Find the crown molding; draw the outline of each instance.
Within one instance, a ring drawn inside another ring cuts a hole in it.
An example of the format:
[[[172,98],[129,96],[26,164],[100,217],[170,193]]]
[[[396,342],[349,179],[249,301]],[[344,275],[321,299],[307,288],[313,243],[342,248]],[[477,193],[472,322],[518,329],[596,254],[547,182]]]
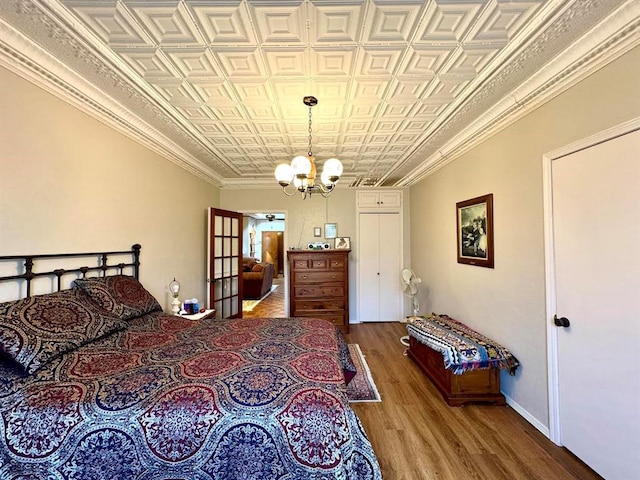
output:
[[[277,182],[273,176],[268,178],[242,178],[226,179],[221,187],[224,189],[249,189],[253,188],[268,189],[274,189],[281,190],[282,188]],[[349,175],[343,175],[337,183],[335,188],[338,189],[350,188],[349,185],[357,178]]]
[[[62,35],[69,54],[82,59],[94,66],[93,74],[105,72],[108,64],[116,70],[106,81],[91,83],[91,76],[83,77],[66,64],[0,18],[0,64],[8,69],[153,151],[192,174],[219,188],[280,188],[274,180],[264,175],[241,179],[235,165],[216,156],[201,135],[181,122],[173,124],[166,119],[176,112],[157,94],[147,98],[138,91],[143,88],[130,68],[115,55],[101,49],[99,39],[91,37],[91,32],[73,18],[58,1],[42,0],[30,13],[49,30],[50,36]],[[463,130],[451,138],[446,135],[446,125],[467,121],[466,115],[474,115],[486,108],[478,103],[452,107],[438,124],[430,126],[432,135],[412,153],[413,171],[396,164],[385,179],[395,170],[405,172],[393,182],[395,187],[408,187],[420,181],[608,63],[640,44],[640,3],[636,0],[622,0],[623,4],[598,25],[557,55],[540,70],[499,100]],[[557,43],[560,33],[599,0],[550,0],[543,7],[549,14],[527,25],[519,35],[520,39],[493,60],[490,71],[499,73],[495,82],[506,82],[525,60],[519,55],[534,54],[548,39]],[[116,85],[130,87],[126,92],[142,102],[149,116],[139,116],[117,99],[125,99],[107,85],[113,78]],[[473,82],[473,91],[479,90],[487,96],[491,89],[492,74],[488,72]],[[186,143],[169,139],[162,125],[174,129]],[[543,32],[539,41],[535,33],[544,29],[544,24],[556,26],[555,33]],[[349,187],[349,178],[343,176],[340,188]],[[441,147],[436,145],[439,136],[444,143]],[[64,20],[61,26],[53,23],[60,19]],[[524,53],[518,50],[524,45]]]
[[[223,189],[248,189],[252,188],[269,189],[279,189],[283,188],[276,182],[275,177],[271,180],[264,178],[252,178],[243,178],[225,179],[225,180],[222,186]]]
[[[217,187],[223,185],[223,178],[161,133],[103,91],[99,89],[0,18],[0,65],[112,128],[153,151],[199,178]]]
[[[640,44],[640,3],[635,0],[628,0],[602,22],[571,45],[547,64],[534,75],[507,95],[499,102],[446,143],[411,172],[394,185],[405,187],[414,185],[534,110]]]

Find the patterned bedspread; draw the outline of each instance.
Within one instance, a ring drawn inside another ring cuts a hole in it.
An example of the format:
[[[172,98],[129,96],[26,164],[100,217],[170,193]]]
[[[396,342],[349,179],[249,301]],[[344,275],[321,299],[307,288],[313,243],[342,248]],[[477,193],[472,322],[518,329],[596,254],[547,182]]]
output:
[[[461,374],[468,370],[492,368],[506,368],[513,376],[520,362],[505,348],[461,323],[445,315],[433,314],[427,317],[418,317],[412,322],[407,324],[408,333],[418,341],[443,354],[444,366],[455,374]]]
[[[5,365],[0,384],[0,475],[1,479],[78,480],[105,479],[178,480],[231,479],[260,480],[381,479],[378,463],[366,434],[347,400],[343,369],[353,369],[345,342],[330,322],[313,319],[256,319],[192,321],[156,313],[132,319],[128,328],[66,354],[26,378],[11,374]]]

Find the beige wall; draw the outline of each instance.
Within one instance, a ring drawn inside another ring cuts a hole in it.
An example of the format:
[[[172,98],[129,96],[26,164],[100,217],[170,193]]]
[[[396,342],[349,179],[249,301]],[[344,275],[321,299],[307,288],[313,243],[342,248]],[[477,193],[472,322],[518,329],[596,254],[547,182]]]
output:
[[[182,283],[184,296],[205,299],[206,253],[206,208],[219,202],[219,190],[190,174],[146,148],[7,70],[0,68],[0,234],[0,255],[74,252],[129,249],[134,242],[142,245],[141,280],[163,306],[167,306],[167,284],[175,277]]]
[[[336,189],[329,198],[325,199],[319,195],[314,195],[304,200],[298,195],[288,197],[283,194],[281,189],[273,179],[276,188],[258,189],[223,189],[220,193],[220,200],[221,208],[243,212],[285,212],[285,218],[284,249],[305,248],[309,242],[324,241],[324,237],[319,238],[313,237],[313,227],[321,227],[324,235],[324,223],[338,223],[338,236],[355,236],[355,209],[344,208],[344,205],[355,205],[355,191],[341,188]],[[350,268],[353,269],[353,254],[350,258]],[[350,285],[354,285],[353,274],[350,279]],[[285,258],[285,273],[289,270]],[[353,311],[352,301],[349,309]],[[284,288],[288,293],[288,285]]]
[[[327,200],[319,195],[314,195],[304,200],[300,196],[286,197],[273,179],[276,188],[258,189],[222,189],[220,193],[220,206],[224,209],[243,212],[286,212],[285,248],[305,248],[308,243],[318,241],[324,241],[324,237],[319,239],[313,236],[313,227],[319,226],[324,228],[324,223],[338,223],[338,236],[355,236],[355,208],[343,208],[344,205],[355,205],[355,190],[338,188]]]
[[[502,373],[503,391],[543,426],[548,426],[546,329],[544,260],[543,223],[542,155],[640,115],[638,88],[640,84],[640,48],[636,48],[464,155],[411,189],[412,259],[413,267],[424,280],[423,300],[426,310],[449,314],[507,346],[522,362],[515,378]],[[456,202],[489,193],[494,194],[495,268],[490,269],[458,264],[456,260]]]
[[[296,248],[306,248],[309,242],[324,241],[324,237],[318,239],[313,236],[313,227],[321,227],[324,235],[324,223],[336,223],[338,236],[350,237],[352,250],[349,263],[350,273],[349,285],[350,293],[350,319],[352,323],[357,317],[356,307],[357,265],[357,235],[356,190],[339,186],[327,200],[319,195],[304,200],[298,195],[290,197],[285,196],[274,180],[277,188],[257,190],[253,189],[222,189],[220,195],[221,208],[244,212],[285,212],[286,217],[285,240],[285,249]],[[407,265],[409,257],[409,198],[405,191],[404,235],[405,243],[403,250]]]

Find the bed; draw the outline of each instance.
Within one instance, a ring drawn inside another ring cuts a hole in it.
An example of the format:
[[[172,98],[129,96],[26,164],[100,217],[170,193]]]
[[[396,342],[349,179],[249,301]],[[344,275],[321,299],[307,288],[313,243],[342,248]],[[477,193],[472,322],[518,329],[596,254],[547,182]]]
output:
[[[362,425],[348,403],[345,383],[356,373],[341,333],[329,322],[319,319],[275,318],[195,321],[162,313],[160,305],[138,280],[140,246],[134,246],[132,263],[107,264],[108,255],[125,252],[100,252],[100,266],[56,270],[58,291],[0,303],[0,479],[142,479],[167,480],[242,479],[269,480],[284,479],[382,479],[379,465]],[[29,283],[36,275],[29,264],[37,258],[25,257],[26,271],[0,278]],[[72,288],[61,288],[61,277],[73,274]],[[15,262],[18,257],[0,257]],[[131,276],[122,272],[131,266]],[[101,274],[91,278],[92,269]]]
[[[409,346],[407,354],[433,383],[449,406],[460,406],[470,403],[485,403],[505,406],[506,402],[500,386],[500,369],[506,369],[511,375],[515,375],[519,362],[508,349],[447,315],[434,313],[423,317],[412,317],[407,326],[409,337]]]

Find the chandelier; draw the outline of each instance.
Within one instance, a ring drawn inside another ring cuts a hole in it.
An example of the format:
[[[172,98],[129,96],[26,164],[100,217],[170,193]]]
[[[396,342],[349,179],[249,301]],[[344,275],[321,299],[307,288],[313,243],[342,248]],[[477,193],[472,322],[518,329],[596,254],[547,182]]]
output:
[[[278,182],[283,188],[283,193],[288,196],[295,195],[295,190],[289,193],[286,188],[292,182],[297,191],[301,193],[303,200],[314,193],[318,193],[326,198],[332,193],[343,171],[343,166],[339,159],[331,158],[325,161],[320,179],[320,183],[315,183],[316,172],[315,159],[312,153],[312,107],[318,104],[318,100],[312,96],[304,96],[303,103],[308,106],[308,154],[297,156],[289,163],[279,164],[275,170],[275,177]]]

